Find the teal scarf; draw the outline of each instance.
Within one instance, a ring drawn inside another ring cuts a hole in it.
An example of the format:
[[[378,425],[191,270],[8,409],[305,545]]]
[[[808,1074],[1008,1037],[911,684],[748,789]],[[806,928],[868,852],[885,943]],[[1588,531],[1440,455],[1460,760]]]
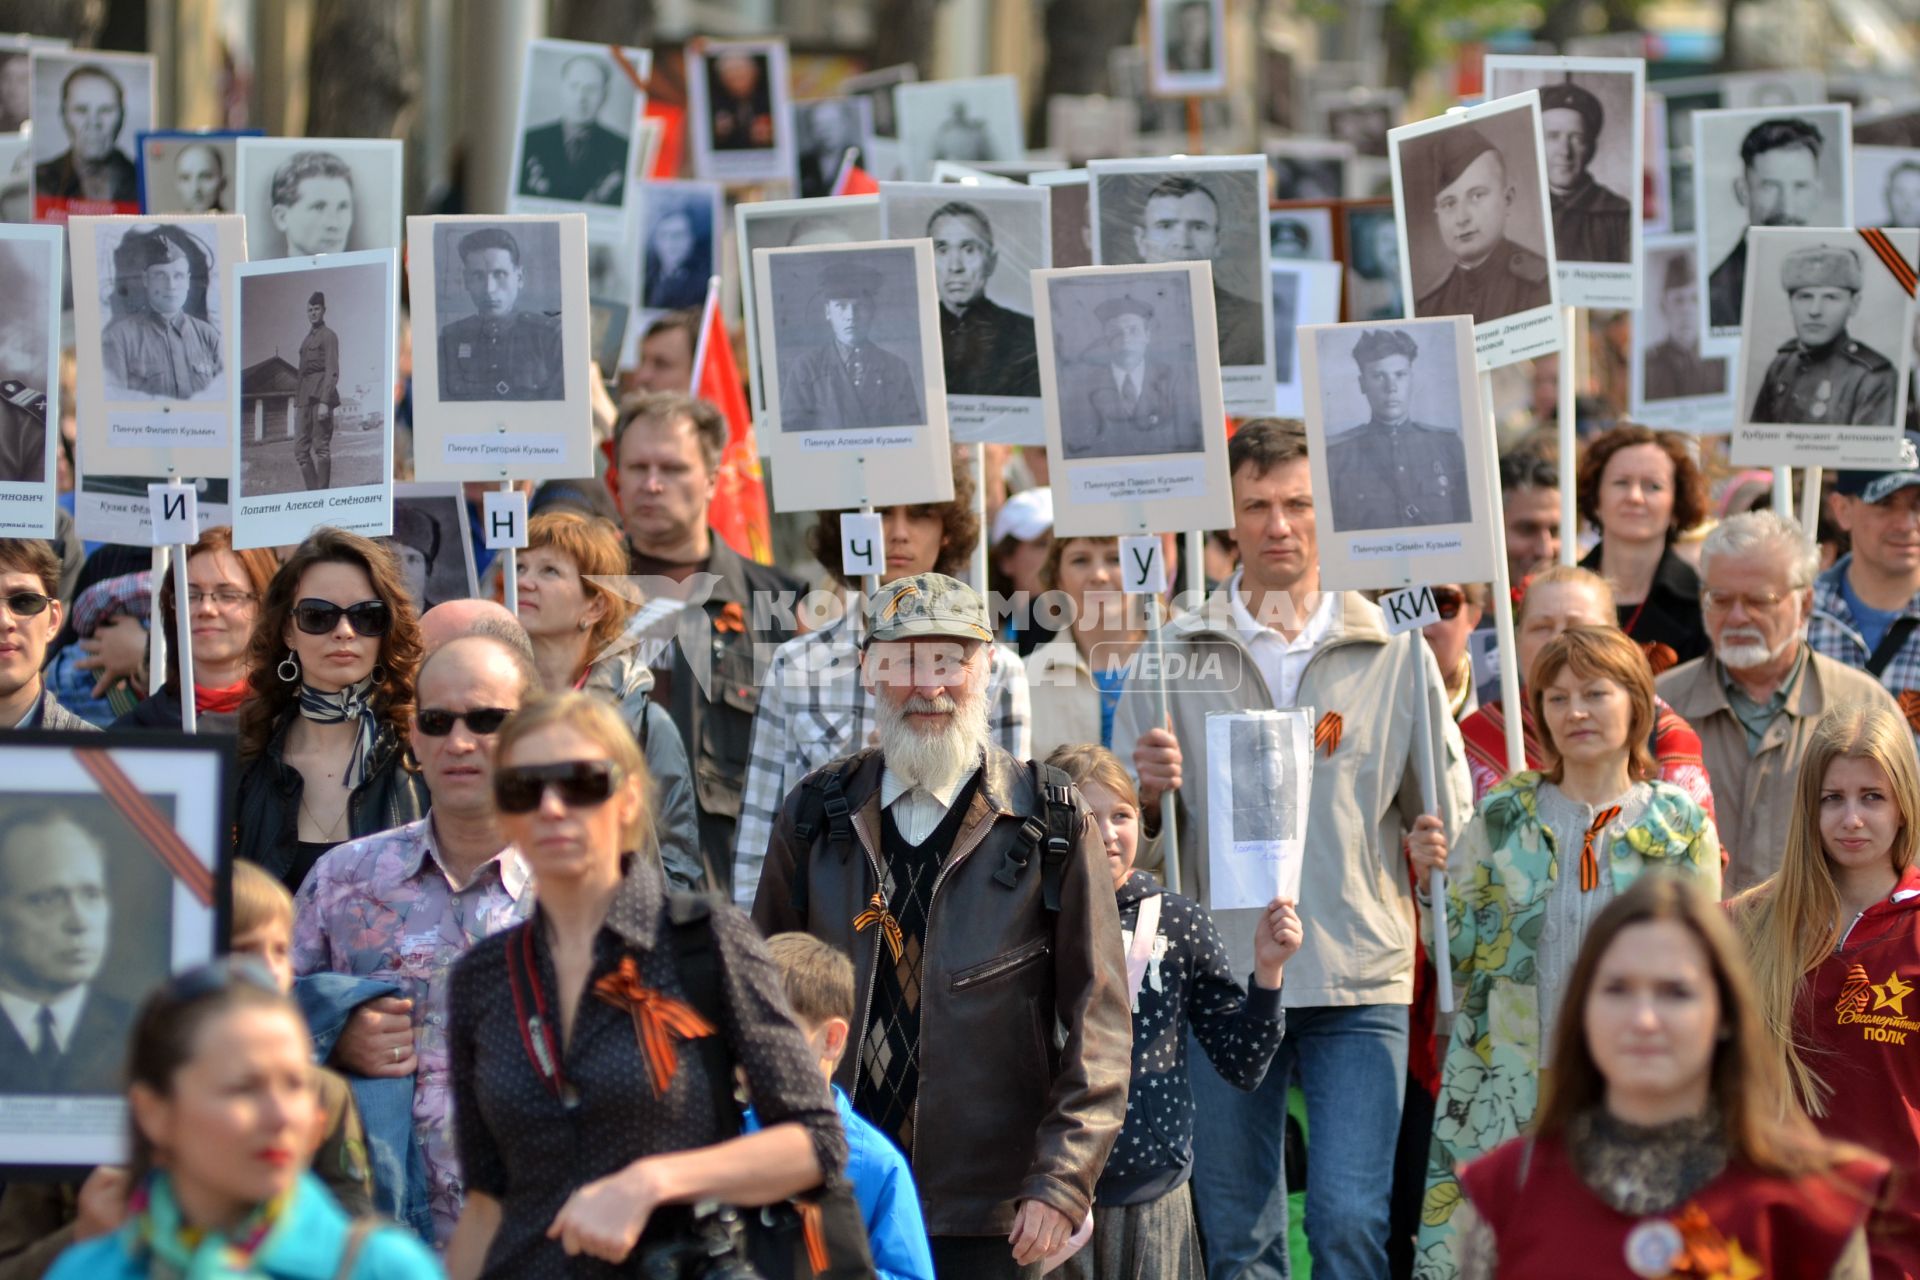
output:
[[[136,1192],[129,1206],[133,1256],[145,1260],[151,1280],[224,1280],[265,1275],[254,1264],[254,1258],[263,1251],[296,1192],[297,1186],[247,1216],[230,1234],[207,1233],[184,1223],[168,1174],[156,1170]]]

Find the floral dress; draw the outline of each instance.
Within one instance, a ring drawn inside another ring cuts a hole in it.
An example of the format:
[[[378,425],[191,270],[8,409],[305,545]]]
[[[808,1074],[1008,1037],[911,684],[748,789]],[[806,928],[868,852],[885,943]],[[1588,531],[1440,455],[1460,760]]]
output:
[[[1484,798],[1453,855],[1447,889],[1448,934],[1458,1008],[1445,1052],[1414,1271],[1418,1280],[1457,1280],[1452,1219],[1462,1197],[1455,1172],[1462,1165],[1522,1133],[1535,1114],[1542,1059],[1537,954],[1552,892],[1580,892],[1580,850],[1569,850],[1564,860],[1537,807],[1544,775],[1527,770],[1497,787]],[[1640,817],[1628,826],[1605,828],[1596,843],[1597,870],[1618,894],[1651,868],[1698,878],[1717,898],[1720,886],[1720,852],[1713,824],[1688,794],[1669,784],[1654,781]]]

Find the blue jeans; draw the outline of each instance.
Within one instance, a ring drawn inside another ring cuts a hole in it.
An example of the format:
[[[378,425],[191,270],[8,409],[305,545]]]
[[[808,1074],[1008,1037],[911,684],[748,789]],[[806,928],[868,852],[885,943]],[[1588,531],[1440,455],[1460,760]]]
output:
[[[1309,1136],[1309,1171],[1305,1222],[1316,1280],[1386,1280],[1390,1190],[1406,1073],[1408,1030],[1406,1005],[1288,1008],[1285,1038],[1261,1086],[1250,1094],[1239,1092],[1218,1076],[1196,1041],[1189,1044],[1195,1112],[1193,1184],[1196,1214],[1205,1246],[1208,1280],[1286,1280],[1290,1273],[1287,1251],[1288,1205],[1283,1156],[1288,1091],[1297,1073],[1306,1097]]]

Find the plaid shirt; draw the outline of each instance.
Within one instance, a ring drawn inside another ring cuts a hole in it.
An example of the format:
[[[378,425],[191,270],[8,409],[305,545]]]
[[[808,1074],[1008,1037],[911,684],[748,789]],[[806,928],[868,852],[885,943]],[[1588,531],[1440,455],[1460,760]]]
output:
[[[735,847],[734,896],[743,909],[750,909],[779,811],[790,791],[811,771],[869,745],[876,731],[873,701],[858,676],[859,654],[850,614],[815,632],[800,635],[780,646],[771,660],[756,714]],[[991,647],[988,682],[989,730],[995,742],[1020,761],[1030,754],[1029,695],[1023,663],[1011,649],[997,643]]]
[[[1851,560],[1849,553],[1815,580],[1813,595],[1813,611],[1808,624],[1807,641],[1815,652],[1864,672],[1872,654],[1846,602],[1842,584]],[[1911,631],[1879,677],[1882,683],[1896,698],[1903,692],[1920,689],[1920,626]],[[1916,595],[1899,613],[1900,617],[1920,619],[1920,595]]]

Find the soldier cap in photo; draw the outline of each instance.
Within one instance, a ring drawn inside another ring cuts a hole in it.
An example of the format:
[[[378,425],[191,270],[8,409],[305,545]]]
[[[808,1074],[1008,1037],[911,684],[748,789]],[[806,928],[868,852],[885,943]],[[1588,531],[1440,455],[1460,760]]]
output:
[[[1504,159],[1499,150],[1479,129],[1472,125],[1462,125],[1443,131],[1434,150],[1434,178],[1433,195],[1436,200],[1442,192],[1456,181],[1480,155],[1491,152],[1501,159],[1504,167]]]
[[[898,580],[883,587],[872,599],[867,609],[867,629],[864,644],[924,638],[972,639],[990,643],[992,634],[984,601],[971,586],[947,575],[929,572]]]
[[[1860,261],[1856,252],[1849,248],[1820,245],[1792,250],[1783,261],[1781,271],[1782,285],[1790,295],[1801,288],[1817,287],[1840,287],[1858,294],[1862,287],[1862,275]]]
[[[1836,476],[1835,491],[1842,495],[1858,497],[1871,504],[1877,504],[1903,489],[1920,485],[1920,434],[1905,432],[1902,444],[1902,461],[1900,467],[1884,470],[1840,470]]]
[[[187,256],[183,248],[159,227],[129,232],[122,240],[114,254],[117,267],[141,274],[149,268],[175,261],[187,261]]]
[[[1353,348],[1353,359],[1362,370],[1371,363],[1392,356],[1401,356],[1411,361],[1418,357],[1418,347],[1412,337],[1402,330],[1382,329],[1371,329],[1364,332]]]
[[[1692,286],[1696,283],[1696,274],[1690,253],[1681,252],[1669,258],[1664,269],[1662,288],[1663,293]]]
[[[1540,108],[1543,114],[1547,111],[1557,109],[1571,109],[1581,116],[1586,127],[1586,137],[1590,146],[1596,141],[1604,119],[1604,110],[1598,98],[1589,91],[1573,83],[1570,79],[1540,88]]]
[[[431,567],[437,558],[441,535],[437,522],[417,507],[396,503],[393,509],[393,540],[409,546],[419,551]]]
[[[458,246],[458,255],[464,261],[469,255],[497,248],[506,250],[515,266],[520,266],[520,250],[516,239],[506,229],[496,226],[478,228],[462,237]]]
[[[1140,316],[1144,321],[1151,322],[1155,313],[1150,305],[1128,294],[1116,299],[1110,299],[1097,305],[1094,313],[1103,326],[1109,324],[1123,315],[1132,314]]]
[[[316,290],[310,296],[308,300],[308,306],[318,305],[322,307],[326,307],[326,300],[323,292]]]
[[[822,269],[826,278],[815,292],[815,302],[821,304],[841,300],[863,299],[872,302],[879,291],[882,281],[880,273],[871,267],[855,266],[842,270],[827,266]]]

